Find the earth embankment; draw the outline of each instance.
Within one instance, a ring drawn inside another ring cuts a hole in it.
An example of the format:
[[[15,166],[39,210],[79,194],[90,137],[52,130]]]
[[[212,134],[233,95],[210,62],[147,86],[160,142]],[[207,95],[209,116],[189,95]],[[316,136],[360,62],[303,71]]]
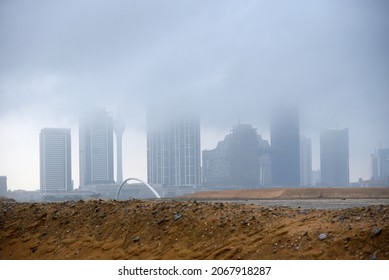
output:
[[[151,201],[133,200],[127,201],[93,200],[87,201],[52,203],[19,203],[7,201],[0,202],[0,259],[199,259],[389,259],[389,206],[375,206],[336,210],[303,209],[282,207],[265,207],[235,203],[183,201]]]

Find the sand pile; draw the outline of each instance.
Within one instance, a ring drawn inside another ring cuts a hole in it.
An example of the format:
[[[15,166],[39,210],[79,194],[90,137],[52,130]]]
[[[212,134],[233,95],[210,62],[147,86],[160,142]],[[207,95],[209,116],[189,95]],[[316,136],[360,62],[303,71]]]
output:
[[[38,203],[31,204],[5,201],[0,202],[0,259],[389,259],[389,206],[383,206],[338,210],[310,210],[275,207],[271,208],[249,205],[222,203],[184,201],[143,201],[139,200],[123,201],[97,200],[88,202]]]

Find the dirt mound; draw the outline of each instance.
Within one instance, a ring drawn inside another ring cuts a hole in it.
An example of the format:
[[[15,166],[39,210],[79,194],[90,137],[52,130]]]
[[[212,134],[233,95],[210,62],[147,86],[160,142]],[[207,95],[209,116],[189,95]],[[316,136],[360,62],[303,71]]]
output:
[[[184,198],[201,199],[327,199],[336,199],[351,198],[355,199],[368,198],[389,198],[389,188],[271,188],[269,189],[237,190],[210,191],[206,192],[200,192],[184,196]]]
[[[275,207],[269,208],[231,203],[156,201],[110,201],[98,200],[85,202],[41,203],[22,203],[0,202],[0,259],[389,259],[389,206],[379,206],[341,210],[309,210]]]
[[[6,202],[16,202],[14,199],[1,196],[0,197],[0,203],[1,201]]]

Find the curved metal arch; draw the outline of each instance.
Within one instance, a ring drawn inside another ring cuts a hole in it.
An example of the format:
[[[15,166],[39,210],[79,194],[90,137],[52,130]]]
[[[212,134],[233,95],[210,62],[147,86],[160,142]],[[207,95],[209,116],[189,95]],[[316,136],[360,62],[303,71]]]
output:
[[[118,200],[120,192],[123,187],[128,181],[133,180],[137,181],[143,184],[150,189],[157,198],[161,198],[157,191],[151,186],[147,183],[140,179],[136,178],[129,178],[125,180],[124,180],[119,187],[116,194],[116,200]]]

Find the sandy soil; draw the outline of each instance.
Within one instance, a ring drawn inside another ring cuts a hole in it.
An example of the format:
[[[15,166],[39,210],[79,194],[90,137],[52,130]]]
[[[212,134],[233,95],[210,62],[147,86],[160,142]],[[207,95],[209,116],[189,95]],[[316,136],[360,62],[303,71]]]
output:
[[[96,200],[88,201],[53,203],[19,203],[7,201],[0,201],[0,259],[389,259],[389,206],[377,206],[339,210],[311,210],[212,202],[178,201],[147,201],[135,200],[127,201]],[[323,240],[319,239],[320,234],[325,234]]]

